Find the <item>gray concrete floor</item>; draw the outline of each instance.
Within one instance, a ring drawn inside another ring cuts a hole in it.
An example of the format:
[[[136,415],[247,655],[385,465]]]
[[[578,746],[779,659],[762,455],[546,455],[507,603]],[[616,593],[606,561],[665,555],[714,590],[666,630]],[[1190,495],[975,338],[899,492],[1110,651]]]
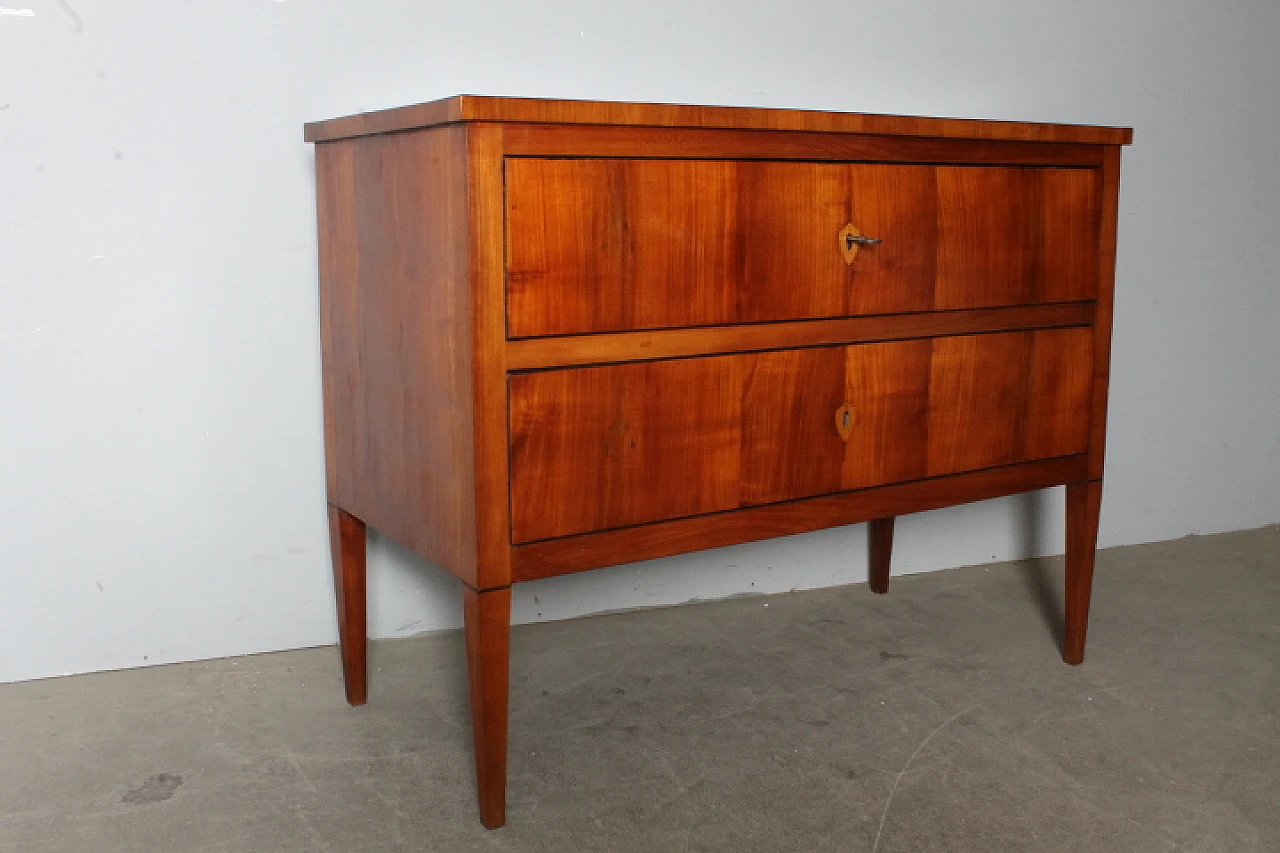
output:
[[[486,832],[475,815],[462,637],[455,633],[372,644],[371,702],[358,710],[343,703],[336,650],[327,648],[0,686],[0,850],[9,851],[617,851],[1280,851],[1280,528],[1251,531],[1109,550],[1100,554],[1087,662],[1073,669],[1058,660],[1059,560],[1042,560],[895,578],[887,598],[857,586],[519,627],[514,630],[508,828]]]

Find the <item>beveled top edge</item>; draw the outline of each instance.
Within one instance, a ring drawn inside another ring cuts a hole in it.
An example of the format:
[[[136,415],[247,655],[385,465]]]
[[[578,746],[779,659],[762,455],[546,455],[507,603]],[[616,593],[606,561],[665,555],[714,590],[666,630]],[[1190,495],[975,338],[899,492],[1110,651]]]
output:
[[[365,113],[305,124],[304,138],[308,143],[416,129],[455,122],[501,122],[778,130],[1043,142],[1126,145],[1132,142],[1132,128],[990,120],[922,117],[786,109],[622,102],[583,101],[461,95],[426,103]]]

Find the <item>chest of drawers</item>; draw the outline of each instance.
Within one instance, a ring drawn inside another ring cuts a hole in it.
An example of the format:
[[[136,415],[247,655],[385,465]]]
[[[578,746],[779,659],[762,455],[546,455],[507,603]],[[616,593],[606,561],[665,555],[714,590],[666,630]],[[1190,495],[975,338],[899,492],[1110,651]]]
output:
[[[1103,466],[1120,150],[1132,137],[1128,129],[774,110],[466,97],[307,125],[316,149],[327,478],[343,668],[349,701],[365,702],[365,532],[372,525],[462,580],[480,812],[486,827],[504,823],[510,591],[515,582],[856,522],[870,522],[869,585],[886,592],[895,516],[1065,483],[1068,489],[1064,660],[1083,660]]]

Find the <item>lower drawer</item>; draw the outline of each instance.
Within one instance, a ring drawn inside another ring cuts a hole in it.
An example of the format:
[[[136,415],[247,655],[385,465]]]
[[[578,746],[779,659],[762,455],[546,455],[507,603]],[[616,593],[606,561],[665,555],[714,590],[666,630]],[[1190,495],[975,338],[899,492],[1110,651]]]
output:
[[[1065,328],[691,358],[514,374],[509,381],[512,542],[520,543],[1083,452],[1087,441],[1093,334],[1090,328]]]

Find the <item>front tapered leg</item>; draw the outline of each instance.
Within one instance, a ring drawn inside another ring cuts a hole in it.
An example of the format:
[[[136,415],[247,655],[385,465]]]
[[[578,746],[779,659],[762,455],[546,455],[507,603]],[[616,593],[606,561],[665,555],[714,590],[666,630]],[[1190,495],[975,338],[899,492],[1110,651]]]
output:
[[[1065,622],[1063,658],[1066,663],[1074,665],[1082,663],[1084,656],[1101,503],[1102,481],[1095,480],[1067,485],[1066,497],[1066,523],[1065,592],[1064,596]]]
[[[869,586],[872,591],[879,594],[885,594],[888,590],[894,526],[894,517],[870,521],[868,527],[868,576]]]
[[[484,826],[493,829],[505,825],[508,713],[508,694],[511,594],[510,587],[481,591],[464,587],[464,615],[470,687],[476,773],[480,817]]]
[[[339,632],[340,649],[346,694],[349,704],[362,706],[367,700],[366,651],[367,643],[366,614],[366,524],[340,508],[330,505],[328,509]]]

